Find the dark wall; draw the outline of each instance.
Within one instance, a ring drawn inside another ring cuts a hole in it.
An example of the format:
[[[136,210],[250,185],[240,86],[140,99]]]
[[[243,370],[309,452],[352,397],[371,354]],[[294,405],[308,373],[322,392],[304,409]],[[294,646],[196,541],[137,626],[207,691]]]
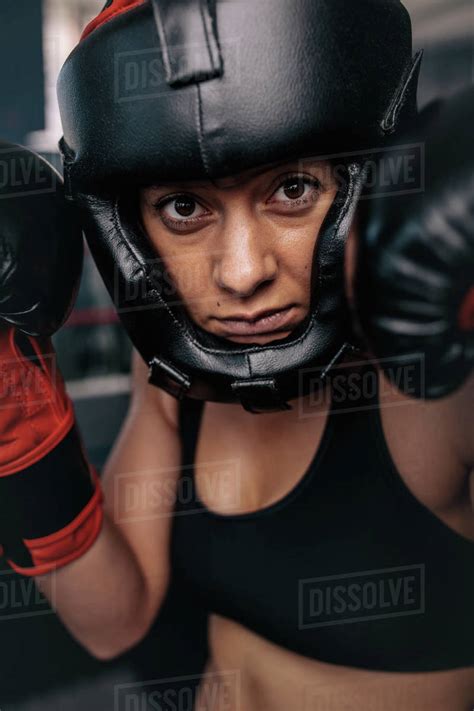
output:
[[[420,47],[424,47],[425,51],[420,78],[419,105],[423,106],[430,101],[441,96],[446,98],[472,83],[474,76],[474,70],[473,37],[457,41],[449,41],[443,42],[442,38],[437,43],[427,46],[420,42]]]
[[[26,133],[44,128],[44,96],[42,34],[42,0],[0,0],[0,135],[3,139],[23,143]]]

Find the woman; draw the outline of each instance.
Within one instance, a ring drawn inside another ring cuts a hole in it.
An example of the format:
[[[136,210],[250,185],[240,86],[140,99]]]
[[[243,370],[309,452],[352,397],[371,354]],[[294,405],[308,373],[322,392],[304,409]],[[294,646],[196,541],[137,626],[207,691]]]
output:
[[[335,667],[286,649],[273,640],[280,638],[295,646],[323,648],[324,625],[297,632],[287,624],[297,617],[296,585],[284,593],[287,575],[297,580],[322,571],[324,565],[338,571],[362,570],[370,563],[370,549],[380,535],[385,551],[382,566],[419,561],[430,566],[430,548],[455,532],[466,555],[474,535],[474,523],[468,487],[468,468],[450,443],[459,438],[459,413],[469,416],[467,390],[442,403],[417,402],[400,394],[379,372],[380,410],[364,411],[363,396],[336,398],[344,412],[330,411],[331,393],[300,404],[301,409],[256,418],[234,404],[206,403],[203,412],[185,414],[181,424],[190,425],[195,446],[195,498],[182,508],[192,511],[200,501],[202,518],[192,516],[178,523],[175,560],[189,590],[204,590],[218,610],[228,608],[233,617],[212,613],[209,620],[210,657],[208,671],[240,670],[240,689],[234,689],[244,708],[340,708],[350,702],[353,708],[427,708],[468,707],[474,690],[472,668],[413,675]],[[310,290],[307,272],[313,251],[314,227],[320,227],[337,191],[329,163],[309,162],[279,166],[221,188],[212,184],[162,185],[142,191],[142,216],[147,233],[166,263],[196,323],[215,334],[241,342],[269,342],[285,337],[307,312]],[[384,657],[386,643],[404,646],[406,653],[426,654],[427,640],[412,638],[427,625],[396,619],[392,638],[386,625],[372,652],[352,649],[355,665],[374,654]],[[228,323],[227,315],[253,313],[293,303],[293,320],[257,323],[262,335],[254,335],[255,324]],[[176,400],[165,396],[167,416],[179,432],[179,415]],[[341,528],[357,524],[346,541],[352,552],[341,555]],[[268,639],[241,623],[260,613],[257,629],[268,631]],[[372,632],[368,628],[354,636],[369,645]],[[345,445],[354,448],[337,460],[333,449]],[[403,540],[412,547],[408,556],[395,549]],[[202,274],[202,281],[188,285],[186,277],[191,273]],[[223,482],[218,463],[223,461],[231,462]],[[135,377],[145,379],[145,370],[137,358]],[[375,460],[362,454],[367,445],[377,450]],[[317,521],[325,507],[329,505],[330,521]],[[118,443],[115,456],[123,456],[127,443]],[[257,597],[253,605],[238,584]],[[353,624],[362,627],[376,624],[368,619]],[[418,535],[429,537],[428,541],[419,548]],[[352,630],[340,633],[348,645]],[[201,701],[212,695],[203,688]],[[186,551],[186,539],[192,542],[192,551]],[[351,509],[339,498],[348,496]],[[354,437],[365,439],[354,447]],[[382,531],[380,524],[394,518]],[[359,512],[353,509],[357,495]],[[398,636],[408,634],[405,644]]]
[[[64,132],[62,146],[68,190],[82,206],[86,232],[97,261],[140,355],[134,358],[131,409],[103,474],[106,514],[100,535],[85,554],[41,583],[73,635],[98,658],[109,659],[143,638],[163,603],[172,574],[208,609],[209,659],[195,708],[302,709],[468,709],[474,702],[471,643],[463,637],[463,624],[473,624],[469,599],[473,553],[471,400],[472,380],[451,397],[430,403],[403,396],[372,363],[342,361],[348,336],[343,294],[343,255],[346,236],[358,237],[354,215],[368,144],[413,120],[418,59],[412,63],[408,17],[398,2],[307,3],[218,4],[217,21],[207,5],[117,1],[107,5],[63,70],[59,86]],[[131,81],[130,55],[148,52],[160,37],[159,81]],[[340,177],[333,161],[318,156],[352,147]],[[215,679],[232,671],[235,679],[224,695],[214,695]],[[308,322],[319,336],[309,356],[298,347],[308,343]],[[306,364],[318,385],[295,387]],[[354,280],[355,259],[350,250],[344,263],[348,285]],[[130,511],[125,503],[130,486],[141,492]],[[144,359],[151,367],[154,386],[149,383]],[[192,396],[178,407],[177,394]],[[158,276],[149,266],[158,259]]]

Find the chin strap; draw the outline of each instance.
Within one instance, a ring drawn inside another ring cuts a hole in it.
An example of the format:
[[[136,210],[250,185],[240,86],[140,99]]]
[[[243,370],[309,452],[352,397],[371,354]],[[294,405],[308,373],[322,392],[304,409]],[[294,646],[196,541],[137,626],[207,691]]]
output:
[[[183,399],[187,394],[191,386],[191,381],[187,375],[168,362],[155,356],[149,363],[149,375],[148,379],[149,383],[164,390],[179,400]]]
[[[292,408],[281,396],[278,386],[274,378],[260,379],[238,380],[231,384],[231,388],[236,397],[247,411],[257,414],[276,411],[291,410]]]
[[[257,414],[280,411],[290,410],[294,408],[282,397],[279,387],[273,377],[268,379],[250,380],[239,380],[232,383],[231,388],[245,410]],[[328,374],[348,351],[357,351],[357,348],[346,341],[340,348],[318,377],[318,388],[320,388],[325,384]],[[298,396],[308,395],[308,392],[301,386],[301,391]],[[302,378],[299,383],[303,383]]]
[[[266,378],[254,379],[250,378],[233,381],[230,386],[236,400],[249,412],[257,414],[289,410],[293,409],[283,396],[275,378]],[[149,383],[161,388],[179,400],[187,396],[191,387],[191,381],[188,376],[174,366],[160,358],[154,357],[149,364]],[[347,352],[358,352],[358,348],[349,342],[345,342],[326,366],[322,369],[318,379],[319,386],[323,385],[329,373]],[[296,396],[309,394],[302,386],[301,391]]]

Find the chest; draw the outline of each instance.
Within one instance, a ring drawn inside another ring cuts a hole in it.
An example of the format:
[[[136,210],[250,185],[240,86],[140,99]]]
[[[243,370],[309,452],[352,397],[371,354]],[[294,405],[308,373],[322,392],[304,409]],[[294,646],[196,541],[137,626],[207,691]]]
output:
[[[206,406],[201,420],[194,459],[195,483],[200,498],[209,509],[220,513],[235,514],[259,510],[272,504],[286,495],[302,480],[318,454],[327,423],[327,413],[315,417],[272,420],[271,424],[259,422],[254,428],[242,425],[222,417],[219,411]]]
[[[198,433],[194,462],[196,487],[202,500],[209,509],[222,513],[239,513],[258,510],[275,502],[290,492],[302,479],[317,459],[329,427],[329,411],[308,416],[299,416],[287,421],[274,422],[263,428],[259,422],[254,429],[240,426],[217,410],[205,406]],[[456,518],[463,507],[471,520],[468,487],[462,485],[468,481],[466,475],[453,453],[451,444],[439,418],[426,413],[422,404],[395,396],[370,417],[376,428],[366,429],[355,435],[365,438],[365,443],[360,443],[351,453],[350,442],[343,434],[339,442],[337,431],[332,433],[332,446],[344,448],[347,455],[347,466],[356,465],[350,458],[360,456],[360,446],[375,449],[385,466],[392,465],[394,472],[418,501],[437,515]],[[352,426],[349,417],[347,426]]]
[[[362,420],[344,427],[341,421],[328,427],[322,422],[319,444],[313,441],[316,459],[297,481],[287,479],[281,464],[264,472],[267,477],[278,471],[286,485],[279,491],[273,486],[271,500],[261,497],[259,471],[253,470],[257,485],[246,478],[241,469],[229,467],[229,462],[241,460],[237,444],[230,457],[224,442],[212,428],[198,445],[196,479],[199,503],[193,498],[184,515],[176,518],[173,541],[173,566],[188,591],[196,591],[207,609],[227,619],[233,619],[267,639],[307,657],[345,664],[359,663],[375,669],[380,662],[380,649],[389,649],[392,656],[383,662],[394,669],[406,662],[406,645],[418,639],[420,647],[415,656],[425,663],[426,650],[456,649],[457,639],[446,639],[463,625],[474,589],[474,548],[453,534],[434,516],[429,513],[383,463]],[[446,609],[450,609],[449,625],[440,629],[439,620]],[[256,507],[247,490],[255,491],[260,499]],[[228,481],[224,487],[205,485],[209,482]]]
[[[375,669],[380,662],[380,649],[390,650],[390,659],[384,659],[385,668],[400,669],[406,661],[407,644],[413,652],[413,640],[420,642],[414,656],[429,667],[431,650],[458,649],[465,663],[467,651],[460,648],[457,630],[463,629],[474,590],[474,548],[470,542],[456,535],[467,530],[466,516],[449,521],[432,513],[435,506],[449,505],[450,487],[436,493],[436,483],[445,480],[447,471],[456,474],[456,463],[443,445],[431,451],[429,458],[422,455],[437,429],[425,423],[416,441],[416,417],[399,405],[374,411],[347,413],[305,419],[286,427],[251,431],[231,418],[215,417],[211,407],[202,414],[194,457],[194,483],[198,501],[192,496],[183,515],[176,518],[173,539],[173,566],[188,591],[196,591],[208,610],[239,623],[281,646],[314,659],[349,665],[356,663]],[[361,617],[353,616],[353,606],[369,610]]]

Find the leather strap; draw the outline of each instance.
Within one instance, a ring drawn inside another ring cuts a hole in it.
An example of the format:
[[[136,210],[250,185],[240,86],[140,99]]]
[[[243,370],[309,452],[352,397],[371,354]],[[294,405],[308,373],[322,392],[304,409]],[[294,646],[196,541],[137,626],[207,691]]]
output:
[[[167,82],[171,88],[204,81],[221,76],[223,72],[223,61],[219,46],[216,24],[211,14],[208,0],[151,0],[162,50]]]
[[[149,364],[149,382],[157,387],[161,387],[178,399],[182,399],[188,392],[191,386],[191,382],[188,376],[179,370],[170,363],[155,356]]]
[[[238,397],[242,405],[247,411],[258,414],[283,410],[290,410],[293,408],[282,398],[277,385],[273,378],[258,380],[254,379],[234,381],[231,386],[232,390]]]
[[[391,134],[396,130],[401,112],[409,93],[417,84],[423,56],[423,50],[419,50],[408,64],[402,77],[398,87],[394,94],[380,125],[382,130],[386,134]]]

